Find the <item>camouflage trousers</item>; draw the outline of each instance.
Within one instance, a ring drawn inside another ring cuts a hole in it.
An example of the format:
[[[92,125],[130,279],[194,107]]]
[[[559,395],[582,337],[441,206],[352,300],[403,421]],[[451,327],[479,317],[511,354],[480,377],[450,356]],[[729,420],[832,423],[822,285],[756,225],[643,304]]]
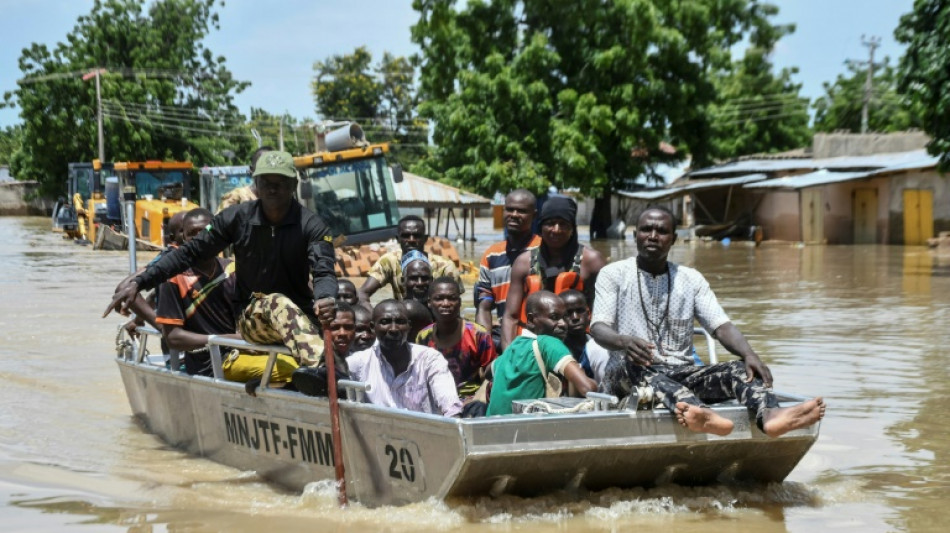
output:
[[[288,347],[301,365],[313,366],[322,362],[322,354],[324,350],[324,343],[318,328],[304,312],[286,296],[277,293],[273,294],[253,293],[250,303],[244,309],[238,321],[238,330],[246,341],[257,344],[282,344]]]
[[[641,366],[621,358],[612,358],[606,369],[602,390],[619,397],[628,396],[633,387],[643,385],[651,386],[657,399],[672,412],[677,401],[699,406],[735,399],[755,414],[757,424],[761,430],[764,410],[779,406],[774,394],[757,378],[750,382],[746,382],[745,362],[734,361],[706,366],[685,365],[681,366],[654,365],[650,367]]]

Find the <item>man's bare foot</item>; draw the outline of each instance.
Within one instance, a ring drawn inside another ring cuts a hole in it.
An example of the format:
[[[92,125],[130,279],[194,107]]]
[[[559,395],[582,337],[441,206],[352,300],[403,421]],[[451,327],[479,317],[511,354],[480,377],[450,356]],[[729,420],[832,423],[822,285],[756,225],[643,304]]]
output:
[[[826,407],[821,396],[797,405],[790,407],[767,409],[763,417],[763,429],[767,435],[774,438],[793,430],[808,427],[823,419]]]
[[[694,432],[709,433],[721,436],[725,436],[732,432],[734,426],[733,422],[719,415],[707,407],[702,407],[694,406],[684,402],[678,402],[676,405],[675,414],[678,422],[684,427]]]

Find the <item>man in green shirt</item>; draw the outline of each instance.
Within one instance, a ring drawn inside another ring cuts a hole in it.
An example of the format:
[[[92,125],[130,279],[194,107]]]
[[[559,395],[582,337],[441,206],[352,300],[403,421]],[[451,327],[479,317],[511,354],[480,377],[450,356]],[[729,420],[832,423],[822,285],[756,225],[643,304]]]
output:
[[[587,377],[563,341],[567,333],[564,302],[554,293],[542,290],[529,295],[525,304],[527,324],[521,335],[514,339],[505,351],[494,363],[494,380],[487,412],[487,416],[512,414],[512,401],[536,399],[545,397],[545,376],[539,366],[534,352],[536,344],[546,370],[562,375],[572,384],[581,396],[597,388],[596,382]]]

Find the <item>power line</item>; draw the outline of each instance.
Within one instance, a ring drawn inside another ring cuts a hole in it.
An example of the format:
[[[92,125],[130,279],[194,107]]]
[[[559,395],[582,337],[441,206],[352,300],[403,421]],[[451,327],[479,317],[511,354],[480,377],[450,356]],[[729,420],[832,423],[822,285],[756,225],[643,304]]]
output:
[[[792,117],[803,117],[807,119],[807,115],[798,112],[789,113],[753,118],[740,119],[723,122],[716,122],[715,124],[719,126],[725,126],[749,122],[756,122],[768,120],[773,120]]]

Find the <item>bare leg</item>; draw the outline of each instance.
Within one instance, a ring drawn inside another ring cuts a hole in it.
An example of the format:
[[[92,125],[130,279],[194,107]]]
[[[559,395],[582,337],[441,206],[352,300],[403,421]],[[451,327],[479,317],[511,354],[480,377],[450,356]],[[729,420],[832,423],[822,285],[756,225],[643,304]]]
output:
[[[763,416],[763,430],[769,437],[777,437],[793,430],[811,426],[823,418],[826,407],[822,398],[818,397],[795,406],[783,408],[774,408],[766,410]]]
[[[719,415],[707,407],[699,407],[683,402],[676,403],[675,415],[680,425],[692,431],[696,432],[709,433],[721,436],[725,436],[732,432],[734,426],[733,422]]]

